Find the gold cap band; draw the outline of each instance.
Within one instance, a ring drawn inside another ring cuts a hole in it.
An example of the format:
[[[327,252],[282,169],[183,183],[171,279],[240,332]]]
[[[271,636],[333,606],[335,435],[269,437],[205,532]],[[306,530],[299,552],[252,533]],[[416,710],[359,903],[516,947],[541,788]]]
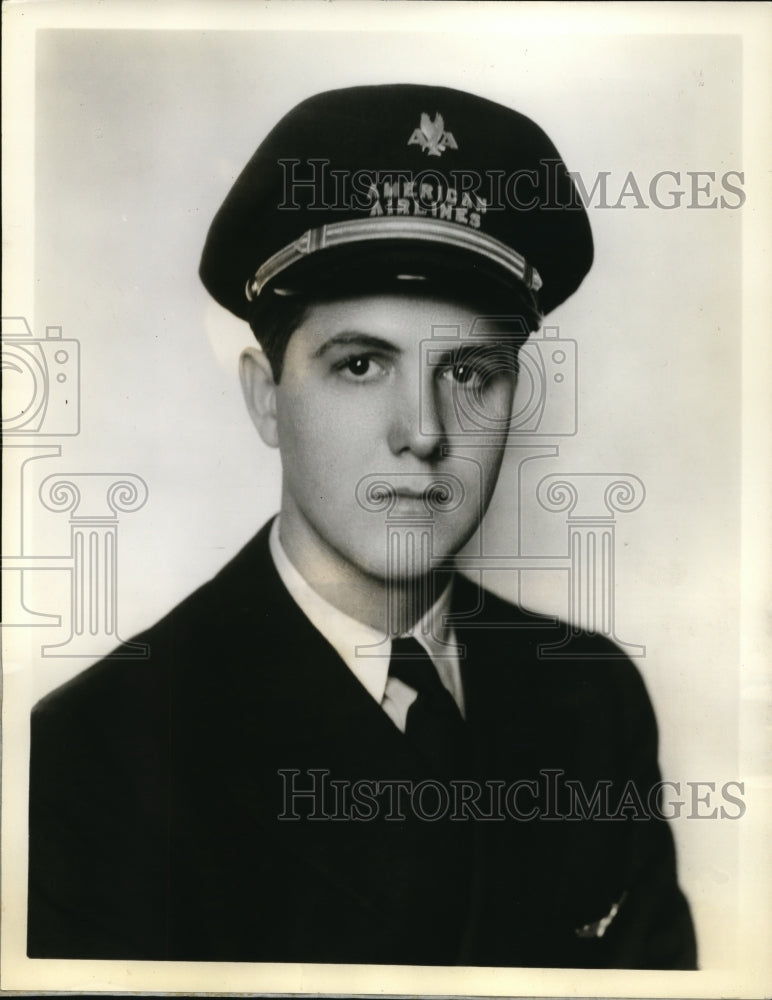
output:
[[[378,240],[398,240],[431,242],[474,252],[487,258],[509,272],[533,291],[538,291],[543,283],[537,271],[518,253],[496,238],[437,219],[392,217],[373,220],[367,218],[333,223],[306,231],[302,236],[273,255],[265,261],[246,285],[246,298],[251,301],[260,294],[266,284],[287,268],[319,250]]]

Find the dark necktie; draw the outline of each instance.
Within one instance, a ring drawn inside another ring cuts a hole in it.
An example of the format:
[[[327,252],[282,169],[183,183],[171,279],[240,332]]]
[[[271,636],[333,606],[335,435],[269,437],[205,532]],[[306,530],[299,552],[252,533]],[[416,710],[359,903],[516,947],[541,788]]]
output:
[[[442,683],[433,661],[416,639],[409,637],[393,639],[389,675],[400,680],[418,693],[407,714],[405,735],[438,775],[453,776],[462,768],[467,757],[467,737],[466,726],[454,698]]]
[[[419,963],[451,964],[457,960],[469,911],[469,883],[472,866],[472,823],[456,822],[452,810],[439,822],[420,822],[422,816],[417,813],[412,834],[418,859],[415,881],[422,928]],[[429,777],[437,782],[465,776],[469,759],[467,728],[454,698],[442,683],[432,659],[414,637],[393,639],[389,675],[398,678],[418,693],[407,713],[405,737],[423,759]]]

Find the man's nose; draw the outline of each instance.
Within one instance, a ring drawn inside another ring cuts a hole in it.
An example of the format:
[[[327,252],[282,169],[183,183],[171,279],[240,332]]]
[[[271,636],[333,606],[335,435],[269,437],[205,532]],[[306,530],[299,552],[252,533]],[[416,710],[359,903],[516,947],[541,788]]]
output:
[[[388,438],[388,444],[393,454],[397,455],[408,452],[425,461],[440,456],[441,448],[446,440],[445,422],[438,397],[437,386],[429,376],[411,382],[395,401]]]

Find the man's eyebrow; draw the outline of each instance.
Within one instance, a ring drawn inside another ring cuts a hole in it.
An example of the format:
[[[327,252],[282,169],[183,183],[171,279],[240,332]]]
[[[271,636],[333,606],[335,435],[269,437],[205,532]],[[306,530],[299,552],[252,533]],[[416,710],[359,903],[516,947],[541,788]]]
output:
[[[401,349],[394,344],[384,339],[358,331],[350,331],[337,334],[326,341],[315,351],[313,357],[321,359],[328,351],[340,346],[353,346],[395,354],[401,353]]]

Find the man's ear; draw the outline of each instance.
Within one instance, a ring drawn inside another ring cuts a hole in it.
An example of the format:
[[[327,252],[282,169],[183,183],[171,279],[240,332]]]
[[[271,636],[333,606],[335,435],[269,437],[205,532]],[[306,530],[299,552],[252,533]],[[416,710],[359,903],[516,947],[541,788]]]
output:
[[[242,390],[250,416],[265,444],[271,447],[278,447],[278,432],[276,414],[276,386],[269,360],[262,350],[250,347],[245,349],[240,356],[239,371]]]

